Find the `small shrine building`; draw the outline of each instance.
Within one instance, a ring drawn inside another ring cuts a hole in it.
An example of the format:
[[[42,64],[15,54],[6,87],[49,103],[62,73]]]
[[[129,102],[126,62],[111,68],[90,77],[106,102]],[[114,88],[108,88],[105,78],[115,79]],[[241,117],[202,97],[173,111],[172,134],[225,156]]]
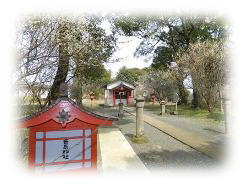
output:
[[[116,81],[114,82],[113,82],[104,86],[105,92],[105,105],[110,106],[114,106],[119,104],[120,102],[124,104],[125,105],[133,104],[134,103],[135,93],[135,86],[129,83],[122,81]]]

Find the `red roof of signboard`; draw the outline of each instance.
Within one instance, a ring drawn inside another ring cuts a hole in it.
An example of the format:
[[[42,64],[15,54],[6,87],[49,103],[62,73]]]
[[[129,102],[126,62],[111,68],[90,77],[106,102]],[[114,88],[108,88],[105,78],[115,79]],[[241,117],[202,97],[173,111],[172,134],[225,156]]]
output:
[[[50,120],[53,120],[59,123],[61,123],[61,121],[59,117],[60,112],[65,111],[69,116],[68,115],[68,120],[66,120],[66,124],[70,123],[71,122],[76,119],[77,119],[86,123],[96,125],[112,125],[112,121],[117,119],[118,118],[114,117],[103,115],[89,111],[84,108],[78,106],[75,102],[70,99],[66,97],[62,97],[64,98],[59,98],[56,102],[47,108],[43,110],[32,115],[22,119],[19,121],[20,123],[19,127],[23,128],[28,127],[33,127],[44,123]]]

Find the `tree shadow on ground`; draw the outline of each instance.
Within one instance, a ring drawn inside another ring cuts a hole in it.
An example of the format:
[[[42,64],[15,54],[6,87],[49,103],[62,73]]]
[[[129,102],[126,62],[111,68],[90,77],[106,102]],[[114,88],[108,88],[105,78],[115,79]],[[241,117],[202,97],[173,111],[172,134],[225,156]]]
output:
[[[218,161],[222,162],[226,159],[227,155],[226,150],[227,152],[229,142],[228,138],[224,137],[225,138],[220,137],[219,138],[214,140],[215,141],[207,141],[207,142],[202,144],[199,146],[195,147],[196,149],[197,150],[207,154],[213,158],[218,160]]]
[[[194,168],[202,168],[214,167],[220,164],[219,162],[213,159],[211,159],[206,156],[202,156],[196,151],[188,151],[180,150],[172,151],[161,149],[159,150],[151,150],[146,152],[138,153],[139,158],[140,158],[147,167],[148,168],[154,170],[163,170],[167,169]]]
[[[151,144],[141,146],[142,144],[138,147],[145,147],[145,152],[138,152],[141,150],[133,148],[139,157],[142,161],[148,168],[152,170],[156,170],[175,169],[183,168],[198,169],[198,168],[207,169],[215,167],[221,167],[226,160],[227,155],[226,151],[228,142],[227,138],[223,138],[212,141],[208,141],[199,146],[194,149],[189,149],[180,150],[182,149],[174,150],[170,150],[166,148],[162,148]],[[131,138],[135,135],[127,133],[129,134],[125,134],[125,137]]]
[[[221,163],[215,160],[209,158],[205,156],[199,156],[198,152],[194,151],[187,151],[181,150],[171,151],[162,149],[158,151],[156,149],[152,149],[146,152],[137,153],[138,156],[142,162],[151,173],[157,173],[168,170],[199,170],[197,169],[206,170],[213,169],[219,167],[221,167]],[[122,164],[124,164],[124,166],[122,170],[122,166],[116,167],[111,167],[107,169],[105,169],[109,172],[120,173],[127,173],[134,170],[134,171],[139,172],[144,171],[143,166],[137,163],[135,155],[134,157],[126,157],[122,160],[126,161]]]
[[[175,149],[163,148],[157,145],[153,145],[151,142],[147,144],[133,144],[135,145],[139,145],[136,149],[133,145],[128,139],[133,137],[135,134],[127,133],[123,136],[125,136],[137,155],[145,166],[152,172],[159,172],[167,170],[196,170],[200,169],[205,170],[210,170],[210,169],[223,167],[224,157],[218,155],[220,151],[220,153],[225,155],[225,151],[223,149],[227,141],[223,140],[219,140],[216,142],[212,142],[208,141],[208,142],[201,145],[195,150],[191,148],[179,149],[181,148]],[[109,170],[114,172],[125,173],[129,170],[140,171],[144,170],[138,164],[136,167],[136,157],[127,157],[127,155],[124,159],[124,170],[113,167]],[[220,159],[212,157],[209,157],[203,153],[199,152],[199,149],[206,151],[215,151]],[[145,148],[141,150],[141,148]]]

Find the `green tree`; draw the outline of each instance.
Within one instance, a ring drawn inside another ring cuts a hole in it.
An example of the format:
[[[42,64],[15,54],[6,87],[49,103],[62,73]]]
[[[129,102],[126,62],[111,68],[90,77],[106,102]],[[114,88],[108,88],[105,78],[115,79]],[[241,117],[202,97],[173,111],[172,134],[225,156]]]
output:
[[[142,41],[136,50],[135,56],[148,56],[153,58],[152,66],[156,69],[167,70],[171,66],[172,62],[176,62],[175,57],[178,52],[185,52],[188,48],[190,44],[198,41],[226,39],[226,27],[221,19],[217,17],[201,16],[189,16],[185,17],[179,16],[137,16],[129,15],[127,16],[119,16],[115,21],[115,26],[119,33],[128,36],[135,36],[143,40]],[[179,75],[177,78],[179,86],[179,91],[181,102],[185,101],[182,95],[184,91],[183,81],[185,79],[180,77],[184,75]],[[195,107],[197,106],[196,89],[194,84],[194,99]]]
[[[226,81],[226,71],[228,68],[226,61],[225,49],[224,45],[222,41],[215,41],[207,40],[207,41],[191,44],[186,52],[182,54],[177,62],[179,64],[184,64],[192,76],[193,81],[193,85],[196,85],[197,89],[198,95],[205,103],[209,112],[212,112],[216,106],[216,102],[221,100],[221,92],[223,88]]]
[[[129,69],[124,66],[124,67],[121,68],[117,74],[116,79],[119,80],[125,81],[134,85],[136,85],[136,84],[141,76],[145,73],[144,70],[137,68],[131,68]]]
[[[85,72],[84,67],[90,72],[89,66],[97,66],[94,70],[101,68],[100,64],[107,62],[112,54],[115,50],[115,45],[116,41],[113,35],[115,33],[107,33],[101,26],[103,19],[102,17],[90,16],[85,16],[74,19],[66,17],[49,17],[42,16],[38,17],[34,17],[26,19],[22,26],[18,35],[18,47],[17,49],[20,57],[20,61],[18,64],[18,73],[19,79],[23,79],[32,85],[33,83],[47,84],[51,86],[49,94],[46,101],[50,103],[54,100],[57,99],[59,87],[62,82],[68,82],[74,78],[81,78],[82,72]],[[88,75],[93,79],[92,74]]]
[[[153,71],[149,71],[146,75],[144,75],[141,81],[141,83],[145,90],[151,94],[155,94],[155,95],[159,102],[160,101],[164,101],[166,103],[165,104],[169,101],[173,101],[174,97],[175,97],[177,92],[178,92],[178,88],[177,86],[176,79],[170,71],[154,70]]]
[[[104,65],[99,63],[98,65],[89,65],[85,66],[81,69],[81,73],[74,78],[73,81],[71,88],[71,98],[75,99],[77,104],[82,105],[82,99],[84,98],[83,95],[87,95],[91,92],[93,92],[98,95],[101,90],[102,85],[103,85],[110,82],[111,80],[111,72],[105,69]]]

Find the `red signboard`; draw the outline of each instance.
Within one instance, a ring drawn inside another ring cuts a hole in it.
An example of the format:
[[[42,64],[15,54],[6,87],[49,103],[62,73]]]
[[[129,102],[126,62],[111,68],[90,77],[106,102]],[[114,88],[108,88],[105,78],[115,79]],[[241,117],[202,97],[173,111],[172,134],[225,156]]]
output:
[[[60,98],[51,106],[47,109],[40,112],[30,117],[28,117],[22,120],[20,126],[22,128],[29,127],[29,166],[35,169],[35,171],[43,171],[47,172],[54,171],[72,170],[93,169],[97,169],[97,126],[112,125],[112,121],[117,118],[107,117],[90,112],[77,106],[73,101],[68,98]]]

